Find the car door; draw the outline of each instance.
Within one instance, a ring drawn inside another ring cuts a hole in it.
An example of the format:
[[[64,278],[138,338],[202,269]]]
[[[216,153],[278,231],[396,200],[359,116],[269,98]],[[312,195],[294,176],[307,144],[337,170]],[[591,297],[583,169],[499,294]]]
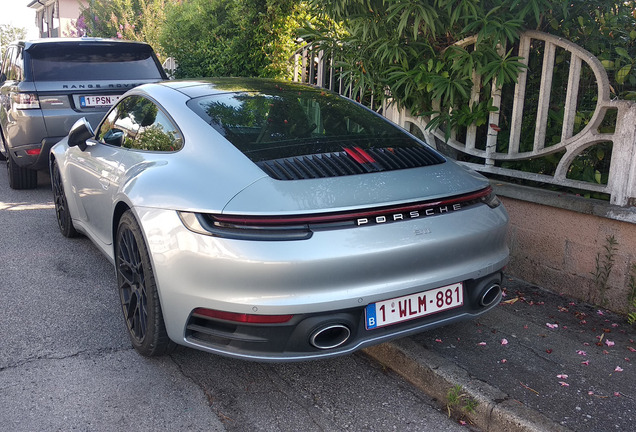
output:
[[[70,150],[68,156],[68,171],[73,187],[73,193],[77,200],[80,219],[82,223],[94,238],[104,244],[110,244],[112,240],[112,218],[114,197],[118,190],[124,173],[120,163],[125,144],[133,141],[139,127],[136,121],[133,108],[138,97],[132,96],[121,100],[107,115],[98,128],[95,138],[87,140],[87,147],[83,151],[76,147]]]

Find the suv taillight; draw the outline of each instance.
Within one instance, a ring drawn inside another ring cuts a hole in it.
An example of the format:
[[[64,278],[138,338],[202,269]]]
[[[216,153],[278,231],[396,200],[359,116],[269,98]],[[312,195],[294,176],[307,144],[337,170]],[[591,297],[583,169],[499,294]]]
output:
[[[15,110],[32,109],[39,109],[40,106],[37,94],[31,93],[11,93],[12,108]]]

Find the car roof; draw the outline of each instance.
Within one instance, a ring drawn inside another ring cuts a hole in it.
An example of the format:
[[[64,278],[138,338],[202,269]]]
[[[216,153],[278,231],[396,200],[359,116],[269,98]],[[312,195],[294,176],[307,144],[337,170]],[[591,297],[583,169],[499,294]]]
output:
[[[173,80],[160,83],[160,85],[165,86],[178,91],[192,98],[231,93],[257,92],[272,93],[279,91],[326,91],[324,89],[305,84],[294,82],[287,82],[273,79],[255,78],[229,77],[215,77],[190,80]]]
[[[100,45],[109,44],[107,45],[122,44],[149,45],[144,42],[123,40],[103,38],[85,37],[80,38],[45,38],[19,41],[13,44],[21,45],[24,46],[27,51],[32,47],[52,44],[85,45],[98,44]]]

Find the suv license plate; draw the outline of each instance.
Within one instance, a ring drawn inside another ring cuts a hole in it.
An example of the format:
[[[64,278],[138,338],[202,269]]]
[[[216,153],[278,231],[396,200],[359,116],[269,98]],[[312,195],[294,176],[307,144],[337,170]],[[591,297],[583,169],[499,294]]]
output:
[[[462,283],[454,284],[414,294],[392,299],[370,304],[365,308],[366,316],[366,326],[367,330],[386,326],[429,315],[446,310],[458,307],[463,305],[463,287]]]
[[[105,95],[101,96],[80,96],[80,105],[82,108],[89,107],[105,106],[109,106],[114,104],[121,99],[121,95],[112,95],[110,96]]]

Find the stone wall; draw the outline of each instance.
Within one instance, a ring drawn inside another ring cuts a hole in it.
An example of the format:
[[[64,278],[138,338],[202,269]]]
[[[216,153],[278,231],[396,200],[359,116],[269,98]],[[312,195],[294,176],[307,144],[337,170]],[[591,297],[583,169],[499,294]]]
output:
[[[602,265],[609,236],[613,236],[617,243],[614,255],[614,265],[607,282],[605,308],[624,313],[628,309],[627,299],[630,291],[630,272],[636,261],[636,208],[613,206],[604,202],[526,187],[494,182],[493,187],[510,214],[509,242],[511,257],[506,273],[555,292],[596,304],[602,304],[602,294],[596,286],[597,279],[593,274],[597,268],[596,258],[599,253]]]

